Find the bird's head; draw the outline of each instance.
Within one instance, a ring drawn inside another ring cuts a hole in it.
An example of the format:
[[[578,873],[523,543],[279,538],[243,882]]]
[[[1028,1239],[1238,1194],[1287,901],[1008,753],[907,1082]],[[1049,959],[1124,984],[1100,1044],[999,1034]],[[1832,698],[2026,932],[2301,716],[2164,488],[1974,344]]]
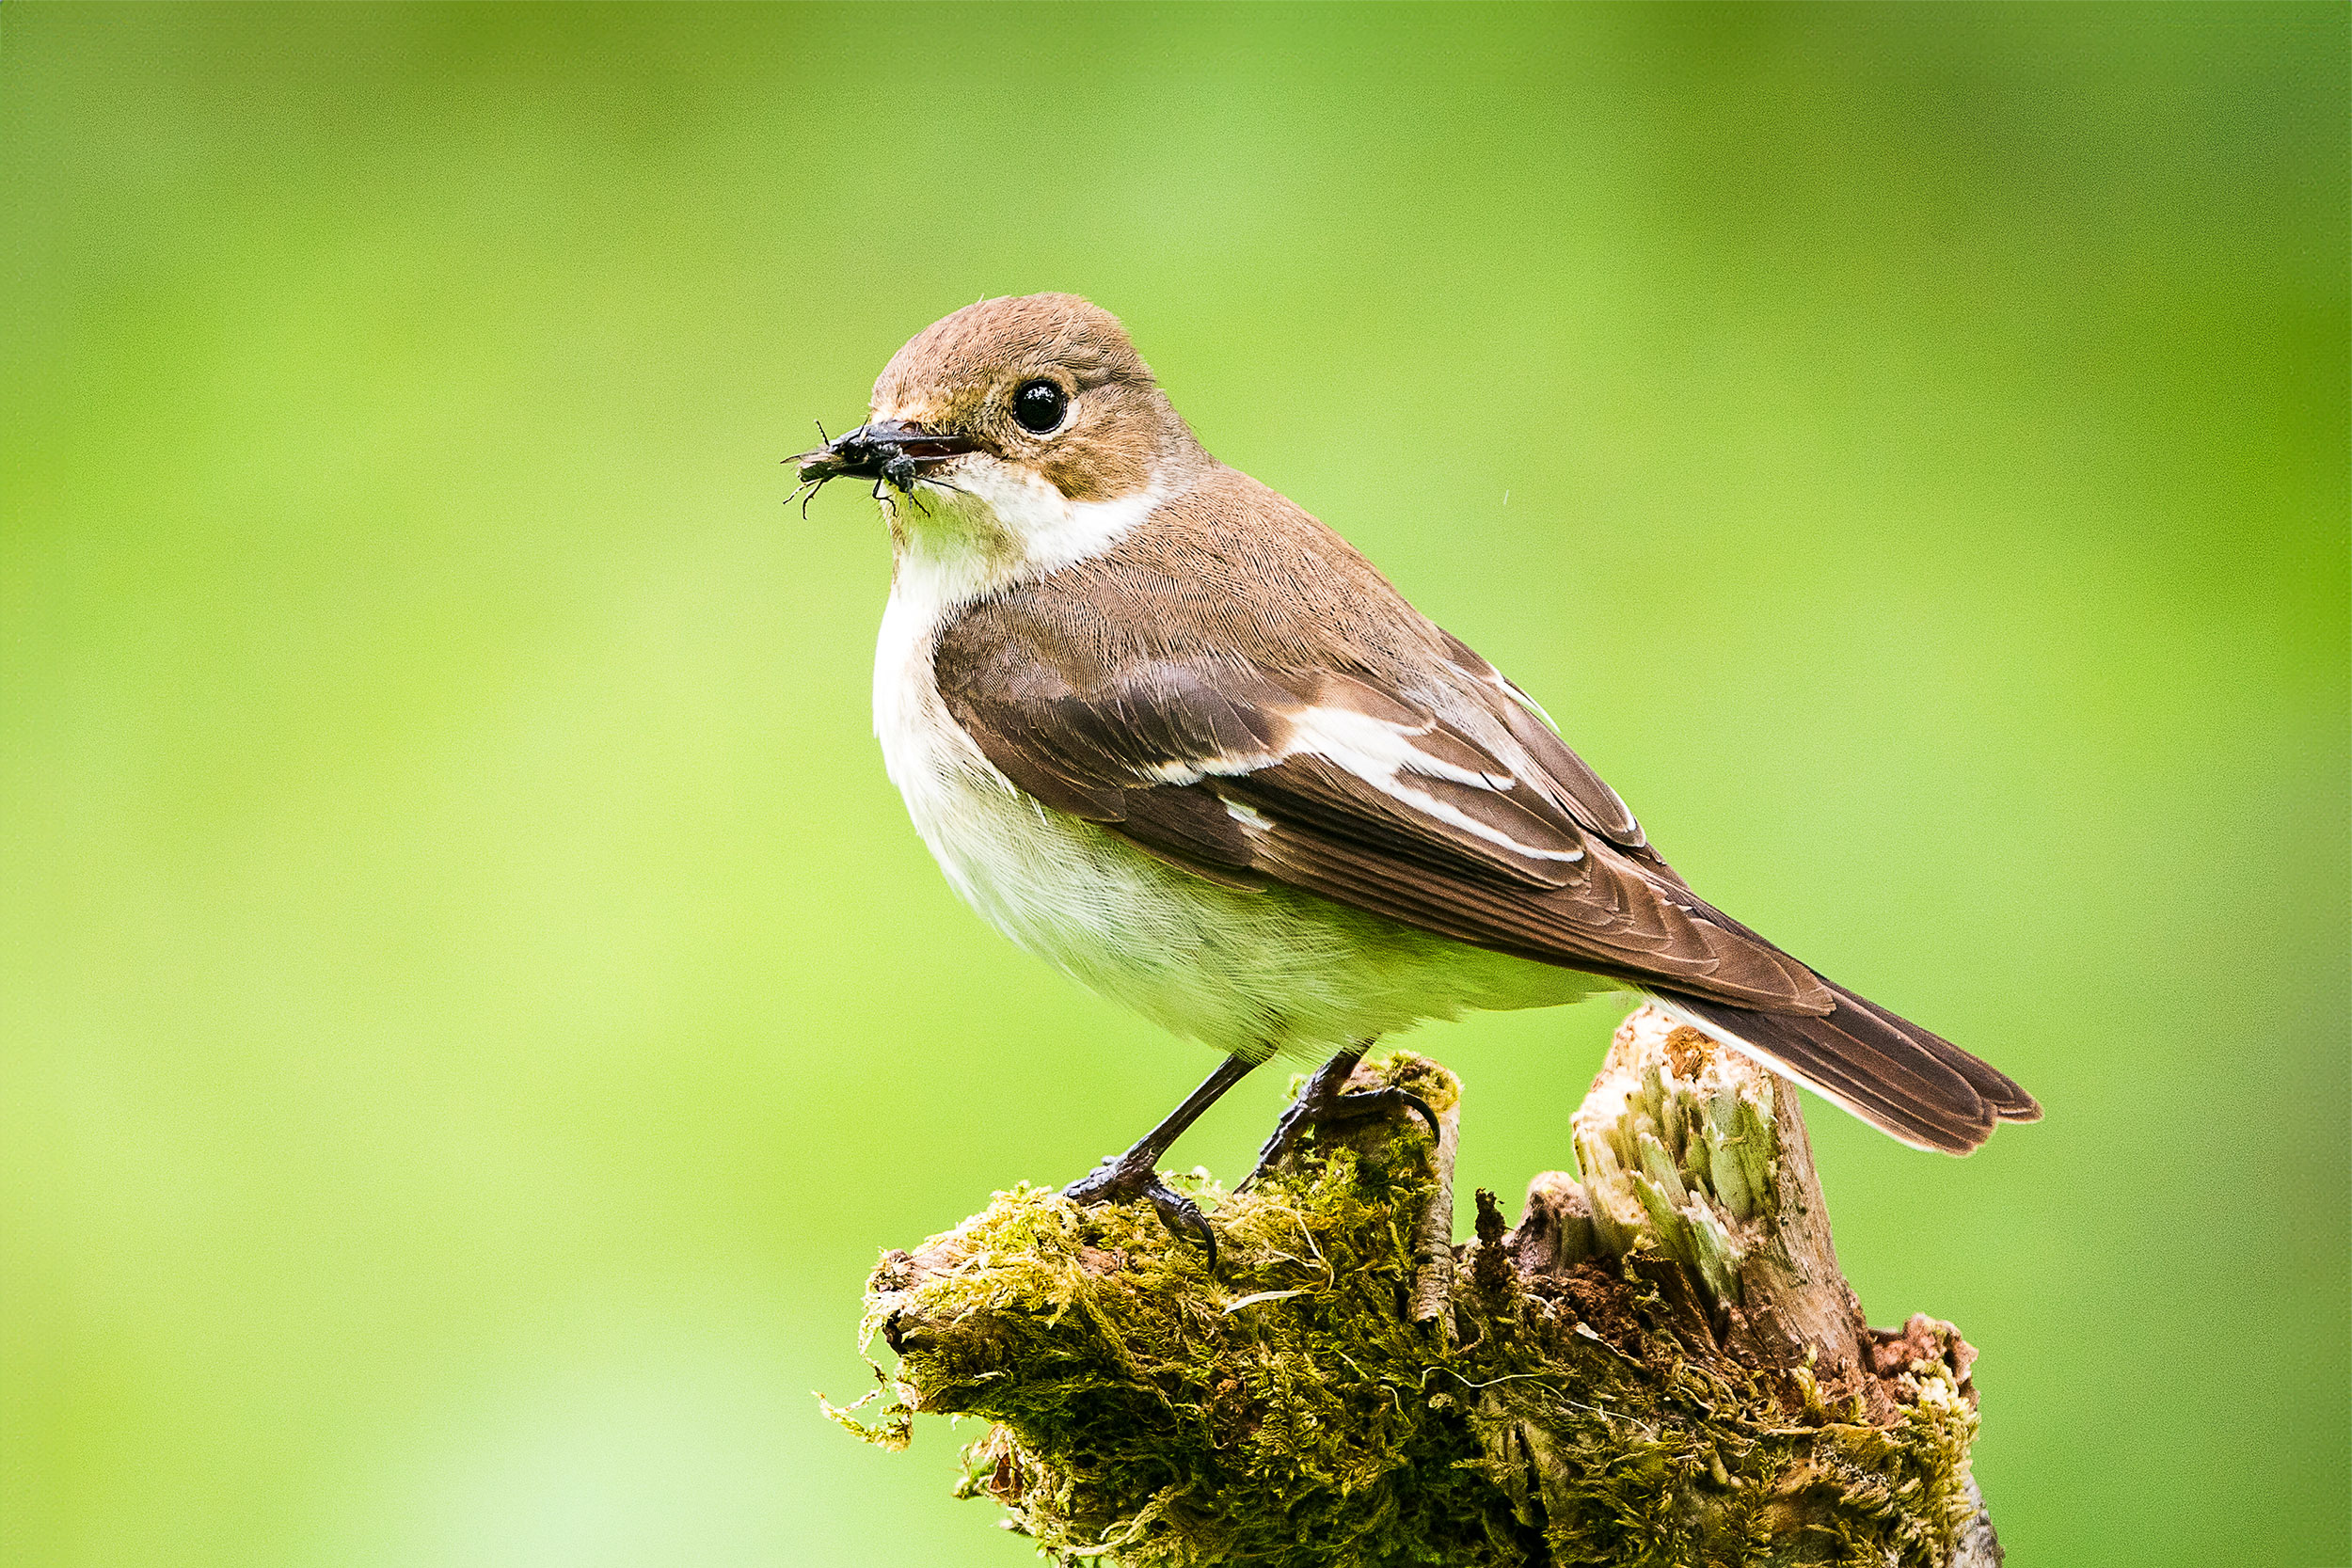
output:
[[[875,480],[900,556],[985,555],[994,578],[1015,568],[1045,571],[1089,553],[1184,486],[1211,461],[1158,387],[1116,317],[1074,294],[1044,293],[980,301],[944,318],[914,337],[895,355],[875,383],[868,422],[796,459],[804,483],[853,477]]]

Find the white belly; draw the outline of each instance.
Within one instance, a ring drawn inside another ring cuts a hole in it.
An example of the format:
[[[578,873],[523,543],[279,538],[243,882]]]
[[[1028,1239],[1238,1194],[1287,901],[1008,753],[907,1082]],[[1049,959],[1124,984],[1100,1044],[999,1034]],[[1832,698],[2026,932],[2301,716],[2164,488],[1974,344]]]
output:
[[[1014,790],[946,710],[932,673],[938,614],[904,585],[895,588],[879,640],[874,690],[876,729],[889,776],[901,791],[915,827],[960,895],[1006,936],[1100,993],[1127,1005],[1173,1032],[1253,1059],[1280,1051],[1322,1053],[1435,1017],[1565,1003],[1612,987],[1593,977],[1445,941],[1310,895],[1278,887],[1253,892],[1225,888],[1163,863],[1097,826],[1044,807]]]

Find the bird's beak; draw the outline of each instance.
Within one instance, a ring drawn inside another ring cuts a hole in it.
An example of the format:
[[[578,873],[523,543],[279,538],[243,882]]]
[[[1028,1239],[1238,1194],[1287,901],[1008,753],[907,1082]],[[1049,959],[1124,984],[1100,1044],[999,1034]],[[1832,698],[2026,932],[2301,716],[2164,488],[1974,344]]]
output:
[[[882,479],[905,489],[907,483],[930,467],[953,457],[978,450],[977,443],[963,436],[928,431],[919,425],[897,420],[877,420],[850,431],[794,459],[800,480],[804,483],[841,478]]]

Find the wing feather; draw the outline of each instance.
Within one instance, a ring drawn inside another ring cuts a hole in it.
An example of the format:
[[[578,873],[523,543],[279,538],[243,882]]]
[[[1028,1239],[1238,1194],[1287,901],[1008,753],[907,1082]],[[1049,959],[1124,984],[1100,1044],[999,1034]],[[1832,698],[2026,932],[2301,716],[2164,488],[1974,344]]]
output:
[[[1500,701],[1489,705],[1515,740],[1534,757],[1546,778],[1582,825],[1625,847],[1640,847],[1646,841],[1638,821],[1620,797],[1565,744],[1541,706],[1460,640],[1438,628],[1456,669]]]

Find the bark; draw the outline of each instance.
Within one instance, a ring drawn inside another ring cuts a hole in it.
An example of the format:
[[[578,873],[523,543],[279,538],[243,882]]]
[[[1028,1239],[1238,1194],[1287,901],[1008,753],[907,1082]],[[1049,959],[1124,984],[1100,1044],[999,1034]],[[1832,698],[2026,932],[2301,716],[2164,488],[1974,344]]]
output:
[[[1439,1112],[1440,1138],[1409,1114],[1315,1135],[1273,1177],[1239,1194],[1194,1182],[1221,1239],[1216,1278],[1142,1206],[1084,1211],[1048,1191],[1015,1189],[951,1232],[883,1258],[868,1286],[866,1327],[898,1355],[875,1424],[834,1413],[873,1440],[903,1444],[914,1412],[980,1416],[993,1424],[965,1452],[964,1494],[993,1498],[1049,1559],[1147,1565],[1900,1563],[1927,1568],[1991,1568],[2002,1558],[1966,1465],[1977,1420],[1971,1349],[1949,1324],[1917,1314],[1899,1330],[1869,1329],[1839,1271],[1793,1086],[1646,1008],[1628,1018],[1573,1125],[1581,1175],[1537,1175],[1514,1229],[1490,1193],[1476,1194],[1475,1240],[1449,1245],[1459,1085],[1437,1064],[1403,1052],[1361,1067],[1354,1087],[1411,1086]]]

